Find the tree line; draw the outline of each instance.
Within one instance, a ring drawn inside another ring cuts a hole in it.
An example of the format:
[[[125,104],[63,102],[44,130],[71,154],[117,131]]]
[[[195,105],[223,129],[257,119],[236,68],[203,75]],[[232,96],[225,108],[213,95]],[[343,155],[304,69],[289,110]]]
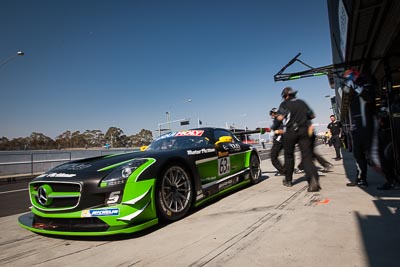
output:
[[[153,136],[151,130],[142,129],[139,133],[128,136],[124,134],[122,129],[115,127],[110,127],[105,134],[100,130],[87,130],[83,132],[77,131],[70,131],[68,130],[56,137],[55,140],[41,133],[34,132],[28,137],[23,137],[15,138],[10,140],[6,137],[0,137],[0,150],[24,150],[59,149],[82,148],[96,148],[103,147],[107,144],[111,147],[137,147],[149,144],[153,139]]]

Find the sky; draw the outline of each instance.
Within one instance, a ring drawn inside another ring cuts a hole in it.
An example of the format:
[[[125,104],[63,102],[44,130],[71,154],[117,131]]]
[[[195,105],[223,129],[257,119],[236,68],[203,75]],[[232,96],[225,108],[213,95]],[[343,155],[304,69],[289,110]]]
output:
[[[273,76],[299,52],[302,61],[314,67],[332,64],[331,44],[326,0],[281,1],[253,0],[153,0],[112,1],[98,0],[59,0],[55,1],[1,0],[0,5],[0,102],[0,135],[8,138],[27,137],[33,132],[38,132],[54,138],[68,130],[72,131],[101,130],[104,134],[109,127],[119,127],[127,135],[137,134],[141,129],[155,130],[168,127],[167,121],[190,119],[190,125],[182,126],[178,123],[170,123],[172,130],[178,130],[197,127],[199,118],[204,126],[221,127],[232,126],[251,129],[270,126],[269,110],[280,105],[281,99],[280,92],[288,85],[298,91],[298,98],[305,100],[317,115],[314,123],[328,124],[331,112],[329,99],[324,96],[335,94],[325,76],[275,83]],[[287,71],[305,70],[305,66],[297,63]],[[16,56],[17,51],[23,51],[25,56]]]

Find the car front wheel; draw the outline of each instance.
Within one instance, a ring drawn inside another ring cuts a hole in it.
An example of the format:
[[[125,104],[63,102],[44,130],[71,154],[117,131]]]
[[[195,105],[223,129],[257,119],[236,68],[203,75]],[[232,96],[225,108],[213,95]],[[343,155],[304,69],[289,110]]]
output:
[[[158,217],[163,221],[173,221],[178,220],[186,215],[189,209],[193,199],[193,191],[190,177],[187,171],[181,165],[171,165],[162,174],[157,183],[156,192],[156,204]]]

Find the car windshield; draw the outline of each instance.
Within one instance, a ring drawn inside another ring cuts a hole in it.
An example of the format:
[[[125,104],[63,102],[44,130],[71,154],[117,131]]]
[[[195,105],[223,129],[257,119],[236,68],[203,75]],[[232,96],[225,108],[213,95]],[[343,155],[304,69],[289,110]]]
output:
[[[162,137],[158,139],[151,143],[147,150],[164,150],[183,149],[201,147],[205,147],[209,145],[209,141],[208,138],[201,136],[171,136],[169,137]]]

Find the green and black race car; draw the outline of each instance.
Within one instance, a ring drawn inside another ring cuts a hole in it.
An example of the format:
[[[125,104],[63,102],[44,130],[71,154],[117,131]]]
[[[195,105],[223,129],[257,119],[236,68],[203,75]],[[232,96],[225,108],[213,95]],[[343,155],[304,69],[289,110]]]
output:
[[[29,194],[32,205],[31,212],[19,217],[19,224],[26,229],[43,234],[88,236],[117,234],[135,232],[157,224],[159,220],[169,222],[178,220],[186,215],[191,207],[197,206],[221,194],[250,183],[257,183],[261,177],[260,160],[257,150],[250,145],[243,143],[228,130],[219,128],[199,128],[191,130],[169,133],[158,138],[146,148],[136,152],[103,156],[74,161],[63,164],[35,178],[29,185]]]

